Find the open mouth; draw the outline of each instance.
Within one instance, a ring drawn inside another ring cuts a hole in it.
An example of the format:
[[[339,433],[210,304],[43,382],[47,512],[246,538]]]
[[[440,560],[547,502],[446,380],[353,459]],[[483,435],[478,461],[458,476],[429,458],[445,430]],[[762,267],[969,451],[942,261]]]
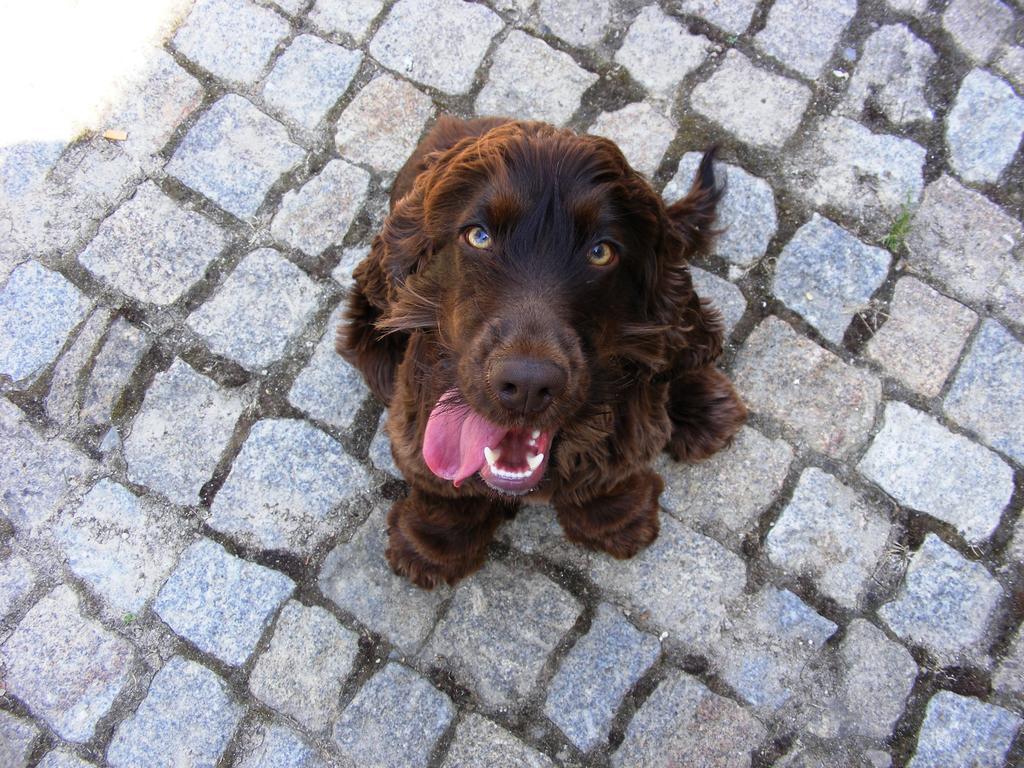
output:
[[[429,417],[424,437],[423,453],[426,464],[435,475],[451,481],[457,487],[467,478],[477,473],[488,486],[503,493],[518,495],[527,493],[537,487],[543,478],[548,462],[552,433],[534,429],[510,429],[493,424],[467,406],[457,391],[452,388],[441,397]]]

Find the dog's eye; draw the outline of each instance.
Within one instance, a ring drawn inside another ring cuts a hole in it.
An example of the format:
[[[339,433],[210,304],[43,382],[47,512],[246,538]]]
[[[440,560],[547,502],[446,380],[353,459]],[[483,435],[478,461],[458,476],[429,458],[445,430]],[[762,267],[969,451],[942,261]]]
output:
[[[477,249],[484,250],[489,250],[491,247],[491,238],[488,232],[484,228],[477,226],[467,229],[463,236],[465,241],[471,246]]]
[[[607,241],[596,245],[591,249],[588,255],[589,261],[592,265],[602,267],[610,265],[617,257],[614,249]]]

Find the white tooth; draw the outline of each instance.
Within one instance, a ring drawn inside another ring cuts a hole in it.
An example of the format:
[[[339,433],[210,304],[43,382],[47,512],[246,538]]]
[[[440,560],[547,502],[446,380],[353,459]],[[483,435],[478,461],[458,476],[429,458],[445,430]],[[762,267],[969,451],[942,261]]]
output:
[[[541,432],[538,430],[534,430],[536,431],[533,431],[531,436],[533,440],[537,440],[540,436]]]
[[[529,467],[531,472],[535,471],[541,464],[544,458],[544,454],[540,453],[531,456],[527,455],[527,463]]]
[[[485,447],[483,452],[486,460],[489,465],[494,466],[500,457],[500,450],[496,451],[489,447]]]

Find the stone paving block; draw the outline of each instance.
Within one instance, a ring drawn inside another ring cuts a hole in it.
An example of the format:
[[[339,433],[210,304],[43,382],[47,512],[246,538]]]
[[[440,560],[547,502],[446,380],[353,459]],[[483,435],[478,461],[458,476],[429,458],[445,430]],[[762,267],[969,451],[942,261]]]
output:
[[[889,311],[889,319],[873,336],[865,348],[867,356],[881,364],[888,374],[898,379],[915,391],[928,397],[937,396],[956,363],[962,349],[977,320],[976,314],[957,302],[947,298],[915,278],[907,276],[897,282]]]
[[[589,576],[609,595],[637,613],[647,614],[654,626],[668,632],[672,639],[700,652],[705,652],[716,644],[726,611],[726,603],[741,593],[746,577],[742,560],[711,539],[690,530],[670,517],[662,516],[659,538],[650,546],[626,562],[604,555],[594,556],[588,567]]]
[[[15,553],[0,562],[0,619],[4,618],[24,604],[36,584],[37,576],[35,570],[28,561]]]
[[[98,622],[81,616],[78,597],[67,585],[57,587],[34,606],[0,648],[0,661],[5,669],[4,686],[7,692],[19,698],[34,715],[42,719],[64,740],[81,743],[91,740],[98,722],[110,711],[113,703],[131,679],[136,658],[133,648],[127,641],[107,631]]]
[[[18,533],[31,537],[46,530],[51,517],[65,499],[78,493],[95,470],[93,463],[73,445],[57,437],[46,439],[32,428],[22,412],[6,399],[0,399],[0,496],[3,514],[9,519]]]
[[[344,288],[349,289],[353,284],[352,274],[354,270],[370,252],[370,245],[362,245],[344,249],[338,264],[331,273],[332,279]]]
[[[281,722],[275,721],[268,725],[260,725],[248,739],[243,740],[239,752],[240,757],[233,765],[237,768],[323,768],[329,768],[328,763],[317,753],[316,749],[309,744],[292,728]]]
[[[777,260],[772,290],[786,305],[801,315],[829,341],[838,346],[842,344],[844,334],[855,314],[867,308],[870,298],[881,285],[887,275],[891,259],[890,254],[883,249],[866,245],[841,227],[814,212],[810,221],[801,227],[783,249]]]
[[[273,185],[281,175],[297,166],[306,153],[291,141],[284,127],[261,112],[243,97],[228,93],[219,99],[188,132],[166,167],[168,173],[212,200],[223,209],[242,219],[251,219]]]
[[[127,138],[120,144],[125,152],[140,160],[158,152],[165,146],[178,126],[201,105],[204,95],[203,86],[173,60],[169,53],[155,48],[140,80],[121,100],[108,119],[106,124],[126,130]]]
[[[714,252],[731,263],[743,267],[750,267],[763,256],[777,229],[777,218],[773,190],[765,181],[749,173],[739,166],[716,161],[715,170],[722,173],[726,184],[725,194],[717,209],[716,228],[725,230],[714,242]],[[684,197],[691,187],[702,156],[699,152],[689,152],[682,157],[676,174],[664,188],[663,198],[670,203]]]
[[[953,766],[969,766],[973,768],[998,768],[1003,765],[1014,737],[1024,722],[1019,716],[1002,708],[948,691],[940,691],[931,697],[914,754],[907,768],[949,768]]]
[[[319,575],[318,585],[322,593],[340,608],[351,614],[362,623],[383,635],[403,653],[414,654],[433,628],[438,610],[451,591],[444,586],[427,591],[414,586],[407,580],[392,573],[384,556],[386,541],[385,509],[376,508],[348,542],[340,544],[326,556]]]
[[[1005,46],[994,63],[993,68],[1006,78],[1014,87],[1018,94],[1024,95],[1024,46]]]
[[[589,631],[570,650],[551,682],[544,708],[545,715],[584,753],[607,742],[609,729],[622,698],[660,656],[660,645],[656,638],[638,631],[613,607],[603,603],[598,606]]]
[[[884,552],[890,527],[889,523],[866,504],[857,493],[826,472],[811,466],[803,472],[791,500],[768,535],[766,545],[768,556],[775,564],[792,573],[812,578],[822,593],[847,608],[856,609],[869,588],[878,563]]]
[[[617,63],[626,67],[632,77],[639,82],[656,98],[670,99],[684,78],[700,66],[707,56],[710,49],[710,41],[703,36],[691,34],[679,23],[662,12],[657,5],[652,4],[642,9],[630,27],[615,57]]]
[[[42,266],[34,261],[28,261],[13,270],[0,292],[0,324],[6,331],[0,335],[0,375],[8,376],[17,388],[27,387],[56,359],[71,333],[87,316],[91,301],[63,276]]]
[[[333,736],[339,751],[357,765],[372,765],[384,768],[425,768],[434,745],[447,728],[456,713],[450,699],[414,672],[395,663],[390,663],[363,685],[334,727]]]
[[[114,407],[151,343],[148,335],[123,318],[118,318],[112,325],[96,358],[82,397],[82,418],[87,424],[98,426],[109,422]]]
[[[5,711],[0,711],[0,763],[8,768],[26,768],[36,741],[40,734],[39,728],[30,721],[16,716]]]
[[[655,460],[654,467],[663,477],[665,486],[660,502],[663,508],[681,520],[707,530],[731,546],[738,547],[743,537],[755,527],[757,519],[772,502],[780,491],[793,457],[793,451],[784,440],[768,438],[752,427],[745,426],[740,429],[731,445],[706,461],[690,465],[679,463],[664,455]]]
[[[215,765],[226,748],[244,713],[243,705],[239,703],[220,677],[204,666],[175,655],[154,676],[146,696],[134,714],[117,727],[108,750],[108,762],[115,768],[172,768],[183,765]]]
[[[66,145],[60,141],[44,141],[31,141],[0,147],[0,204],[10,204],[16,202],[37,188],[43,181],[47,173],[55,165]]]
[[[545,755],[528,746],[504,729],[479,715],[471,713],[462,719],[456,727],[455,736],[441,768],[476,768],[480,766],[508,766],[512,768],[554,768],[555,764]]]
[[[873,237],[881,238],[889,231],[894,221],[908,206],[916,203],[922,193],[925,149],[910,140],[883,134],[875,134],[860,124],[843,117],[825,117],[811,130],[809,136],[786,165],[785,181],[810,206],[817,209],[833,209]]]
[[[856,120],[867,106],[882,113],[895,125],[905,125],[919,121],[933,120],[933,113],[925,97],[926,77],[938,58],[929,45],[918,38],[905,25],[885,25],[875,32],[865,41],[862,54],[841,105],[842,112]]]
[[[210,263],[218,257],[228,243],[228,237],[217,225],[199,213],[187,209],[167,196],[152,181],[147,181],[111,216],[101,224],[96,236],[79,257],[79,262],[95,276],[133,298],[160,305],[172,304],[179,299],[197,282],[202,279]]]
[[[460,583],[445,615],[435,629],[420,657],[427,664],[442,656],[458,680],[464,680],[487,707],[516,707],[533,689],[548,657],[579,616],[581,607],[575,598],[542,575],[525,571],[491,560],[481,571]],[[524,635],[522,619],[525,615],[530,617],[530,631]]]
[[[1018,704],[1024,703],[1024,629],[1019,627],[992,679],[993,690],[1007,697]]]
[[[278,619],[269,648],[257,661],[249,680],[249,688],[258,699],[279,712],[293,718],[311,731],[323,731],[339,715],[339,700],[343,683],[351,672],[359,648],[358,635],[346,629],[325,609],[314,606],[307,607],[293,600],[286,604]]]
[[[919,670],[911,654],[899,644],[887,638],[883,632],[865,620],[857,618],[851,622],[837,652],[841,678],[833,691],[822,687],[810,689],[817,717],[808,728],[822,739],[867,737],[882,742],[888,738],[901,715]]]
[[[769,713],[788,702],[800,686],[806,665],[816,656],[826,641],[837,630],[837,625],[818,614],[792,593],[769,585],[753,595],[740,598],[730,609],[733,615],[721,641],[713,652],[713,664],[722,678],[747,702],[757,710]]]
[[[128,475],[132,481],[153,488],[178,505],[195,505],[199,503],[199,491],[212,476],[222,453],[229,443],[233,429],[245,405],[243,395],[234,391],[226,391],[179,359],[175,359],[168,371],[157,374],[149,388],[142,406],[123,445]]]
[[[891,768],[891,759],[888,753],[875,750],[864,750],[841,743],[830,742],[822,746],[804,745],[798,740],[796,745],[782,758],[773,764],[773,768]]]
[[[757,6],[757,0],[733,0],[729,2],[723,2],[719,0],[678,0],[673,4],[680,12],[697,16],[728,33],[734,35],[740,35],[747,29]]]
[[[947,287],[957,297],[980,304],[989,304],[1019,320],[1024,319],[1024,268],[1014,254],[1024,243],[1024,230],[1018,222],[977,192],[964,188],[948,176],[943,176],[926,188],[922,201],[912,220],[906,243],[908,265],[913,271],[928,277]]]
[[[383,7],[383,0],[316,0],[308,15],[309,20],[318,30],[327,34],[343,34],[351,36],[357,43],[362,41],[371,23],[377,16]]]
[[[539,0],[538,12],[541,23],[554,34],[572,46],[581,47],[590,47],[597,46],[605,36],[611,21],[611,0],[596,0],[587,4],[585,12],[581,12],[581,8],[576,0]]]
[[[982,542],[993,533],[1013,492],[1013,470],[994,453],[962,436],[950,432],[931,416],[900,402],[889,402],[886,407],[884,424],[868,451],[858,465],[858,470],[902,504],[928,514],[952,525],[970,542]]]
[[[612,112],[602,112],[586,131],[591,134],[609,138],[617,144],[633,168],[649,178],[653,176],[677,130],[676,122],[646,102],[637,102]]]
[[[987,627],[998,604],[1004,595],[1002,587],[980,563],[968,561],[933,534],[929,534],[911,562],[905,580],[894,600],[878,609],[878,616],[903,640],[924,647],[944,666],[964,661],[986,664]]]
[[[928,0],[886,0],[886,4],[891,8],[898,11],[916,16],[920,16],[926,13],[928,9]]]
[[[188,326],[206,341],[213,352],[228,357],[250,370],[257,370],[281,358],[294,338],[300,334],[316,312],[326,292],[303,271],[270,248],[261,248],[247,255],[235,268],[211,298],[188,317]]]
[[[949,150],[949,162],[956,173],[966,182],[978,184],[996,182],[1002,172],[1013,160],[1024,133],[1024,98],[1016,95],[1011,87],[1003,80],[982,70],[974,70],[965,77],[946,121],[946,144]]]
[[[387,17],[376,33],[369,47],[371,55],[384,66],[417,82],[451,94],[462,94],[470,90],[479,67],[492,39],[504,27],[501,18],[484,6],[459,2],[455,0],[440,0],[427,4],[412,0],[399,0],[391,9]]]
[[[776,317],[768,317],[753,331],[740,351],[734,366],[734,380],[743,398],[751,408],[780,421],[786,430],[798,443],[836,458],[848,456],[866,440],[874,423],[875,413],[881,399],[881,383],[869,373],[845,363],[838,357],[799,335],[786,323]]]
[[[335,140],[339,153],[353,162],[369,165],[378,170],[396,174],[413,152],[434,109],[431,99],[409,83],[386,74],[381,74],[361,89],[339,118]]]
[[[363,467],[346,453],[337,441],[304,421],[289,419],[263,419],[253,426],[226,480],[213,501],[209,525],[250,547],[286,551],[298,555],[309,555],[339,530],[344,521],[335,513],[339,505],[370,489],[371,481]]]
[[[961,425],[976,432],[990,445],[1002,451],[1018,462],[1024,463],[1024,389],[1021,385],[1024,380],[1024,347],[1002,326],[994,320],[985,320],[944,402],[945,412]]]
[[[377,469],[388,474],[397,479],[402,479],[402,475],[395,464],[391,450],[391,444],[386,429],[386,423],[388,414],[386,409],[380,416],[374,437],[369,448],[368,457],[372,466]]]
[[[76,509],[66,511],[55,530],[55,536],[65,556],[68,567],[106,602],[119,612],[139,613],[174,567],[178,555],[185,545],[186,528],[175,517],[151,502],[140,498],[123,486],[108,479],[101,479],[85,496]]]
[[[747,302],[741,290],[734,284],[700,268],[691,267],[690,271],[695,291],[703,300],[710,300],[714,308],[721,312],[724,322],[724,337],[728,339],[737,323],[746,311]]]
[[[296,37],[276,62],[263,84],[263,96],[268,106],[287,120],[307,130],[314,130],[330,109],[343,95],[362,62],[362,53],[326,42],[313,35],[306,34]]]
[[[622,745],[612,756],[611,764],[616,768],[654,768],[667,765],[698,765],[704,768],[750,768],[752,753],[768,736],[766,728],[746,710],[733,701],[713,693],[695,678],[673,669],[637,712],[628,726]]]
[[[153,607],[162,620],[176,632],[204,652],[214,655],[226,664],[240,666],[246,662],[279,606],[290,596],[295,586],[293,581],[281,573],[231,555],[218,544],[202,538],[183,553],[175,570],[163,585]]]
[[[83,371],[91,362],[110,325],[114,310],[106,307],[94,307],[87,318],[79,327],[72,341],[60,357],[52,372],[49,390],[45,400],[46,414],[57,423],[68,426],[77,425],[82,396],[81,392]]]
[[[510,114],[522,119],[539,120],[561,125],[567,122],[579,106],[582,94],[598,80],[598,76],[582,68],[567,54],[557,51],[538,39],[515,29],[496,51],[487,81],[474,103],[477,114]]]
[[[690,99],[692,107],[703,116],[716,123],[741,141],[764,147],[781,147],[795,132],[810,101],[811,92],[805,85],[759,68],[740,52],[733,49],[727,52],[721,65],[710,78],[694,88]]]
[[[47,753],[37,765],[37,768],[95,768],[95,764],[82,759],[68,751],[61,749],[57,749]]]
[[[366,171],[343,160],[336,159],[330,161],[321,172],[304,184],[302,189],[287,192],[271,225],[271,231],[274,237],[314,257],[318,257],[329,247],[340,244],[358,213],[365,197],[370,179]]]
[[[191,60],[228,84],[238,86],[251,86],[258,80],[276,47],[289,35],[291,30],[286,20],[273,11],[243,0],[198,0],[185,22],[178,30],[173,39],[174,47]]]
[[[593,557],[591,551],[569,542],[557,521],[557,513],[553,507],[545,505],[524,505],[513,520],[504,522],[497,531],[496,538],[509,546],[529,555],[535,555],[562,566],[570,567],[581,571],[586,570]]]
[[[1014,19],[1012,10],[1006,5],[998,0],[951,0],[942,15],[942,26],[947,31],[964,54],[975,63],[984,64],[990,61],[1002,44],[1011,38]]]
[[[370,396],[370,392],[359,372],[336,352],[334,345],[337,329],[343,318],[345,307],[344,301],[332,314],[310,361],[297,377],[288,395],[289,402],[313,418],[342,430],[348,430],[365,402]]]
[[[754,41],[759,48],[792,69],[810,79],[817,78],[828,61],[846,26],[853,18],[857,9],[857,0],[779,0],[771,6],[764,29],[755,36]]]

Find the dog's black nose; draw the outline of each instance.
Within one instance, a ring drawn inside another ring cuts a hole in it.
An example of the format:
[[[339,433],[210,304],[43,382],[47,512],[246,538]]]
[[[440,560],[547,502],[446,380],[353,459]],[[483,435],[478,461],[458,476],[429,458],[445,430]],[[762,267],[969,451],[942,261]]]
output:
[[[491,370],[491,383],[501,404],[506,408],[517,413],[538,413],[544,410],[564,391],[567,379],[567,373],[561,366],[549,361],[527,357],[511,357],[500,361]]]

